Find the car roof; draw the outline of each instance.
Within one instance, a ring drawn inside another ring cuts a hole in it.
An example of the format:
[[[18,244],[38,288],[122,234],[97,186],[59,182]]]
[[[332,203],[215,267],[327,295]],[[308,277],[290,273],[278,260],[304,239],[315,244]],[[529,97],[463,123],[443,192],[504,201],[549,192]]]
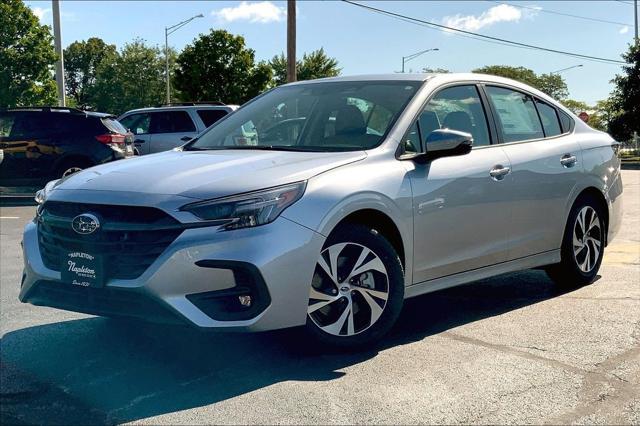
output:
[[[533,87],[518,81],[511,79],[487,74],[475,73],[388,73],[386,74],[376,74],[333,77],[302,81],[286,84],[285,86],[316,84],[326,82],[354,82],[377,81],[396,81],[417,82],[422,83],[427,82],[432,83],[437,85],[451,83],[465,83],[463,82],[476,83],[481,82],[502,84],[521,89],[548,101],[552,101],[557,105],[561,105],[558,101],[552,98],[548,95]]]
[[[83,115],[87,117],[106,118],[115,118],[115,115],[112,114],[83,110],[71,107],[61,107],[39,106],[27,106],[23,107],[16,107],[12,108],[0,109],[0,111],[15,112],[35,112],[58,113],[65,113],[77,115]]]
[[[332,77],[288,83],[287,85],[291,85],[314,84],[326,82],[338,82],[393,81],[424,82],[434,80],[445,82],[485,81],[492,82],[501,83],[529,88],[529,86],[514,80],[502,77],[492,75],[476,73],[388,73],[386,74],[378,74],[360,75]]]
[[[122,114],[123,115],[131,113],[147,112],[151,112],[179,110],[186,110],[195,109],[202,110],[207,109],[218,110],[233,111],[240,107],[237,105],[224,105],[206,104],[202,104],[188,105],[179,105],[161,106],[147,107],[130,110]]]

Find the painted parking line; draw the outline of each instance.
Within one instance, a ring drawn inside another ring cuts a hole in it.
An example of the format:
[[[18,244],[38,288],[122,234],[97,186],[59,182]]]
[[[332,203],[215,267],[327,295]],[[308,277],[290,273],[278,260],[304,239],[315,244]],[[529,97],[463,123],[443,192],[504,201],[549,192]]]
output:
[[[0,216],[0,219],[20,219],[20,217],[14,216]]]

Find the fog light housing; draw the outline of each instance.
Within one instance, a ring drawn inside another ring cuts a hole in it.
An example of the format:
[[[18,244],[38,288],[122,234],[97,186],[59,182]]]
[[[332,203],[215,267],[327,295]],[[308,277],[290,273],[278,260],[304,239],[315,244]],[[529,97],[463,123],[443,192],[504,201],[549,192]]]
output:
[[[205,314],[216,321],[236,321],[252,319],[264,311],[271,304],[271,299],[263,278],[258,269],[250,263],[238,261],[201,260],[194,263],[199,267],[229,270],[233,273],[233,280],[234,286],[224,289],[191,294],[187,294],[186,298]],[[213,276],[217,276],[214,271]]]

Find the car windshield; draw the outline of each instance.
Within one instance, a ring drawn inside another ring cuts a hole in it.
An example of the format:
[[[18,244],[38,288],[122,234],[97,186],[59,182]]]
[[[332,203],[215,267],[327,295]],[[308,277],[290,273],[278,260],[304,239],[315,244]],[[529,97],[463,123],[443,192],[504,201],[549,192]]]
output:
[[[216,124],[194,141],[186,146],[185,150],[238,149],[263,149],[328,152],[337,151],[350,151],[370,149],[379,145],[404,108],[419,88],[420,82],[368,81],[364,82],[331,82],[294,85],[277,88],[258,98]]]

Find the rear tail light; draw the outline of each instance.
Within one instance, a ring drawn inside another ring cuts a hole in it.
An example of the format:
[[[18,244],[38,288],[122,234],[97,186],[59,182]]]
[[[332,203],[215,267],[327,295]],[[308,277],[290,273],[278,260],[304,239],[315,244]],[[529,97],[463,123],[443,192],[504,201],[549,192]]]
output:
[[[102,143],[110,145],[115,144],[120,145],[125,143],[125,140],[126,136],[122,134],[116,134],[106,134],[95,136],[96,140],[97,140]]]

